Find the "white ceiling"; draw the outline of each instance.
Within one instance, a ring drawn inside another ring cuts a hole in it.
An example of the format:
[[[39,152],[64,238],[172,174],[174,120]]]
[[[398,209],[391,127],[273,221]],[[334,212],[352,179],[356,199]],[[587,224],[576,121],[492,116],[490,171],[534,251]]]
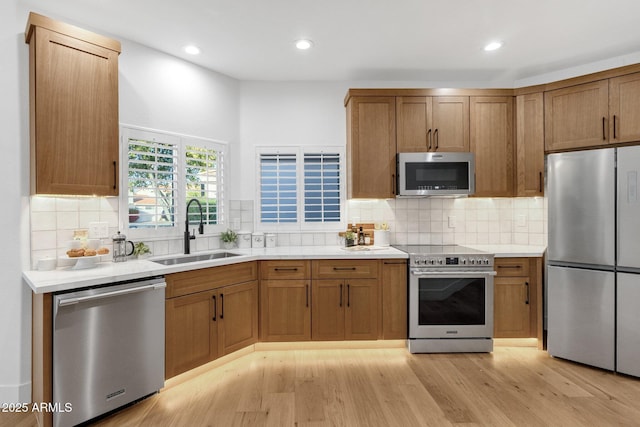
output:
[[[514,81],[575,66],[640,52],[640,1],[634,0],[233,0],[18,0],[30,10],[118,38],[127,39],[188,60],[240,80],[307,81],[312,80],[455,81]],[[294,49],[294,40],[309,37],[316,44],[309,52]],[[181,50],[189,42],[198,45],[203,52],[197,57],[190,57]],[[504,41],[504,48],[494,52],[483,52],[483,45],[497,39]]]

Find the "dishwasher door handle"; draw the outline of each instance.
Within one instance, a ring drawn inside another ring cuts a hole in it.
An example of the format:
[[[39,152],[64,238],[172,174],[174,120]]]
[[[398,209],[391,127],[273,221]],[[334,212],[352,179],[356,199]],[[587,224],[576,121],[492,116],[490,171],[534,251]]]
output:
[[[166,282],[159,282],[153,284],[142,286],[118,290],[118,291],[105,292],[82,297],[73,297],[65,299],[62,298],[58,300],[58,306],[61,307],[91,301],[119,296],[153,290],[166,288]]]

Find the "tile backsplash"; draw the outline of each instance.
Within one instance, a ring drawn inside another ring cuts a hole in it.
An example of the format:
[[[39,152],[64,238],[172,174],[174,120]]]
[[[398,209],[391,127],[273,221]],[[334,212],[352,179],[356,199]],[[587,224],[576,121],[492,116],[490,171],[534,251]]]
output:
[[[387,223],[391,232],[390,244],[514,244],[547,245],[547,211],[546,198],[421,198],[416,199],[362,200],[347,200],[345,222],[363,223]],[[62,197],[32,196],[30,205],[31,223],[31,256],[34,269],[38,258],[65,256],[68,241],[73,238],[73,231],[80,228],[88,228],[90,222],[100,221],[109,223],[109,235],[115,234],[119,227],[119,199],[115,197]],[[336,232],[298,232],[277,232],[277,246],[337,245],[339,240]],[[230,200],[229,205],[229,227],[237,230],[254,231],[254,200]],[[145,240],[154,255],[168,255],[182,252],[182,238]],[[221,247],[218,235],[198,237],[193,243],[193,251],[213,250]],[[103,244],[110,247],[111,238],[103,239]]]

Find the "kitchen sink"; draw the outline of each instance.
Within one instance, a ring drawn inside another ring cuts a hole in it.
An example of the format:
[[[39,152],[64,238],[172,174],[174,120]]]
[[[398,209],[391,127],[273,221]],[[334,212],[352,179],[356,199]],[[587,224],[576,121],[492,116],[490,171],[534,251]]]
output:
[[[241,255],[236,253],[226,252],[215,252],[217,253],[202,254],[198,255],[184,256],[178,256],[171,258],[162,259],[156,260],[150,260],[159,264],[168,265],[172,265],[188,263],[202,261],[220,259],[233,257]]]

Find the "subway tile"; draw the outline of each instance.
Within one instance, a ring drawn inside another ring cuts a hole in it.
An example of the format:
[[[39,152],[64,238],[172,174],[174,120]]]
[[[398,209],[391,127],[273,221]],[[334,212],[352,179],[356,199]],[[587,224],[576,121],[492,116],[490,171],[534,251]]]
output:
[[[65,211],[65,212],[74,211],[78,211],[78,199],[74,198],[68,198],[60,197],[55,199],[56,201],[56,211],[60,212]]]
[[[66,229],[66,230],[79,228],[78,211],[58,211],[56,214],[56,228],[59,229]]]
[[[100,199],[96,197],[89,197],[85,198],[78,198],[78,211],[96,211],[100,210]]]
[[[56,209],[56,198],[52,197],[38,196],[32,196],[30,199],[30,207],[32,212],[54,212]]]
[[[31,219],[30,219],[32,231],[40,231],[51,230],[55,231],[57,229],[57,225],[56,216],[55,212],[41,212],[37,211],[31,213]]]
[[[57,247],[57,231],[36,231],[31,233],[31,251],[48,250],[55,250]]]

